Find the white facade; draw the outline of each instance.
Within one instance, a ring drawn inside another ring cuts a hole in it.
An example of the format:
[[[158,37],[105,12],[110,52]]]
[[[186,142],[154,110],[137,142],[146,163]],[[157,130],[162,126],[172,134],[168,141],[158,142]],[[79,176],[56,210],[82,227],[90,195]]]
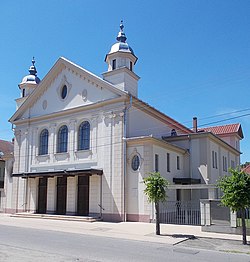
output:
[[[226,135],[221,139],[210,132],[196,133],[169,117],[153,108],[137,98],[139,77],[134,73],[134,66],[137,60],[131,48],[127,45],[122,26],[116,43],[106,57],[108,71],[103,74],[104,80],[89,72],[64,58],[59,58],[55,64],[41,82],[30,80],[34,85],[32,92],[17,100],[18,108],[10,120],[15,126],[15,144],[14,153],[15,159],[13,176],[8,177],[8,198],[5,211],[12,213],[24,211],[46,213],[54,213],[70,215],[80,215],[101,216],[104,220],[115,221],[150,221],[153,217],[153,211],[144,194],[143,178],[153,171],[158,171],[169,180],[173,187],[169,192],[169,199],[175,200],[180,199],[209,197],[197,191],[191,196],[187,190],[177,193],[173,186],[178,183],[178,189],[184,182],[209,185],[216,183],[216,179],[227,171],[233,161],[236,167],[239,163],[239,141],[241,137],[234,134]],[[88,148],[79,149],[81,133],[80,128],[83,123],[89,123]],[[66,149],[58,152],[60,141],[60,129],[65,126],[67,130],[67,138]],[[41,134],[46,129],[48,135],[47,150],[42,151]],[[23,81],[20,85],[21,90],[27,88],[32,83]],[[213,166],[212,153],[216,151],[217,167]],[[31,72],[31,76],[36,76],[36,71],[34,67]],[[221,165],[227,161],[227,168]]]

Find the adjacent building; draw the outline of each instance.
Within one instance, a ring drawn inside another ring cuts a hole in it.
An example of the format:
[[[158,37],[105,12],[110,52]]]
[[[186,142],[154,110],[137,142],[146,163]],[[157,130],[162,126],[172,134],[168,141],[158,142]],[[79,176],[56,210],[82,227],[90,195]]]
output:
[[[0,140],[0,212],[7,211],[6,209],[7,199],[7,191],[11,192],[11,190],[7,190],[7,189],[10,184],[11,187],[11,179],[13,171],[13,163],[14,159],[13,155],[14,147],[13,142],[2,140]]]

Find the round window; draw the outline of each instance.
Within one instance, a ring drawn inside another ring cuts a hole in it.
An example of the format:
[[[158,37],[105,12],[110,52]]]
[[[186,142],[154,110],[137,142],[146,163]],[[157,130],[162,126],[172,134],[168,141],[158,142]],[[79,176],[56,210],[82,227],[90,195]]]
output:
[[[65,98],[67,95],[67,86],[65,85],[62,87],[61,94],[62,99],[66,99]]]
[[[134,171],[137,171],[139,169],[140,163],[140,159],[138,155],[136,155],[132,158],[132,162],[131,166]]]

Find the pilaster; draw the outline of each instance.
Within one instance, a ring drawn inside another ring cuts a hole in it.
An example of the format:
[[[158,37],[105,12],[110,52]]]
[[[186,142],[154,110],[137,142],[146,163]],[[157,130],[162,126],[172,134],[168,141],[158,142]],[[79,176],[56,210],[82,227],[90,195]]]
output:
[[[54,123],[51,123],[49,127],[49,138],[48,142],[49,146],[48,151],[49,157],[51,162],[55,162],[54,155],[56,151],[56,126],[58,126]]]
[[[74,135],[76,132],[76,121],[75,119],[71,119],[69,123],[69,130],[68,145],[68,149],[69,157],[71,162],[74,161],[74,152],[76,148],[77,144],[76,146],[75,135]]]

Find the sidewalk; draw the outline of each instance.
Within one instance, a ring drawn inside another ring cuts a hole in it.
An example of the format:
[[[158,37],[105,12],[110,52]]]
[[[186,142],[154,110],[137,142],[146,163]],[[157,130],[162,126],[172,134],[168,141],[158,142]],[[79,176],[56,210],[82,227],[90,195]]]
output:
[[[12,217],[6,214],[0,214],[0,225],[13,226],[28,228],[32,228],[44,230],[67,232],[72,233],[92,235],[143,241],[147,241],[171,245],[175,246],[179,245],[187,247],[202,248],[218,250],[230,251],[247,253],[250,252],[250,245],[245,246],[241,244],[242,235],[223,234],[206,232],[202,232],[200,226],[173,225],[165,224],[161,224],[161,236],[155,236],[155,224],[150,223],[130,222],[111,223],[107,222],[85,222],[61,220],[34,218],[30,218]],[[189,236],[193,235],[197,239],[193,240],[189,240]],[[250,236],[248,236],[248,241],[250,241]]]

